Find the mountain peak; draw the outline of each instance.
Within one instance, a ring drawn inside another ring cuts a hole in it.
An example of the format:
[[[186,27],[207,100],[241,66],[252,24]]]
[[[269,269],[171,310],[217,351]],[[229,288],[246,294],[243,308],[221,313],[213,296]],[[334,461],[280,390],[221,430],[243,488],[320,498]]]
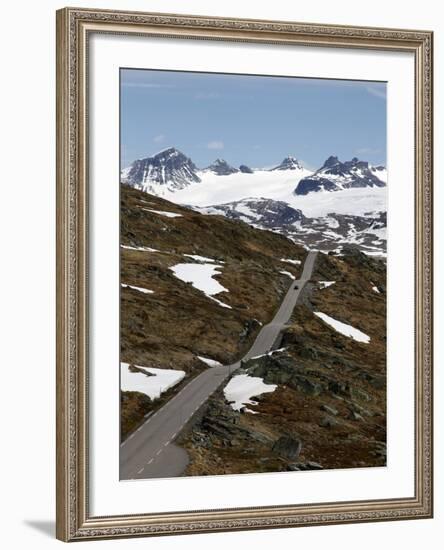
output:
[[[301,170],[304,168],[303,167],[299,161],[294,157],[290,155],[286,157],[285,157],[281,163],[277,166],[271,169],[271,171],[282,170]]]
[[[162,149],[157,152],[156,155],[158,154],[163,154],[171,152],[175,152],[179,150],[175,147],[173,146],[169,146],[167,147]],[[156,156],[155,155],[151,155],[154,156]]]
[[[217,158],[214,162],[205,169],[205,171],[210,171],[218,175],[228,175],[239,172],[239,170],[230,165],[223,159]]]
[[[324,163],[322,167],[311,175],[300,180],[294,192],[297,195],[305,195],[314,191],[336,191],[349,188],[370,187],[384,187],[386,183],[384,176],[385,171],[381,170],[380,178],[374,173],[377,171],[370,167],[367,161],[363,161],[355,157],[348,161],[342,162],[335,156],[330,156]]]
[[[337,156],[329,156],[323,165],[323,168],[326,168],[334,166],[338,164],[339,162],[339,160]]]
[[[251,174],[254,173],[253,168],[252,170],[249,166],[242,164],[239,167],[239,171],[243,173]]]
[[[152,156],[134,161],[129,168],[122,171],[121,177],[123,182],[148,192],[155,194],[163,194],[164,190],[173,191],[180,190],[192,183],[201,181],[197,173],[197,168],[191,160],[179,150],[173,147],[169,147],[158,152]]]

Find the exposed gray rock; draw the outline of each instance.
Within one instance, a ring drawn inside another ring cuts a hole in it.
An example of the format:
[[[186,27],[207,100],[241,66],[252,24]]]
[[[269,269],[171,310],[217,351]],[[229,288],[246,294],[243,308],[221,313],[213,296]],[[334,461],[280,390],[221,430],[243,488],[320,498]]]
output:
[[[318,463],[313,461],[310,461],[306,462],[300,462],[292,463],[287,466],[287,470],[290,471],[302,471],[317,470],[321,470],[324,468]]]
[[[311,175],[300,180],[294,192],[297,195],[305,195],[309,193],[322,190],[327,191],[337,191],[345,188],[368,187],[383,187],[387,184],[378,177],[384,172],[384,167],[378,167],[378,170],[374,170],[366,161],[361,161],[355,157],[351,161],[340,162],[338,157],[330,156],[321,168]]]
[[[325,412],[326,412],[331,415],[335,416],[338,415],[338,410],[331,406],[324,404],[319,408]]]
[[[273,444],[272,451],[275,453],[285,458],[290,459],[294,459],[298,457],[301,451],[302,447],[301,441],[290,436],[282,436]]]
[[[356,421],[360,421],[364,420],[363,416],[354,410],[350,410],[349,413],[349,418],[352,420]]]
[[[252,174],[253,172],[253,170],[248,166],[243,164],[239,166],[239,171],[242,173]]]
[[[193,183],[202,181],[197,174],[197,168],[191,160],[182,153],[173,147],[171,147],[162,151],[151,157],[137,160],[132,163],[131,167],[122,173],[122,181],[142,190],[150,192],[153,186],[159,185],[164,186],[173,191],[182,189]]]
[[[322,427],[328,428],[332,428],[337,426],[340,424],[339,423],[336,419],[332,417],[327,415],[328,416],[323,417],[319,425]]]
[[[357,400],[364,401],[368,402],[372,400],[371,396],[368,393],[361,389],[351,385],[350,390],[350,394],[352,398]]]
[[[214,173],[219,176],[228,175],[238,172],[239,170],[231,166],[223,159],[218,158],[209,166],[204,170],[209,171]]]
[[[309,395],[315,396],[320,394],[323,390],[323,386],[312,378],[302,366],[297,364],[291,356],[274,353],[276,354],[266,355],[256,358],[251,359],[243,364],[249,375],[262,377],[266,384],[271,384],[286,385]]]

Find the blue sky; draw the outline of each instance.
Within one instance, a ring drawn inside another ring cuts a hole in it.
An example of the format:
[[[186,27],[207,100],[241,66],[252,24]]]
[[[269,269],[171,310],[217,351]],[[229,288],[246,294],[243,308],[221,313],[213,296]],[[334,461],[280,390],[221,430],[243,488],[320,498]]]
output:
[[[276,165],[287,155],[295,156],[312,169],[318,168],[329,155],[336,155],[341,160],[348,160],[355,156],[375,164],[386,164],[386,83],[312,79],[128,69],[121,69],[121,162],[123,168],[138,158],[144,158],[170,146],[176,147],[192,159],[198,167],[205,167],[217,158],[223,158],[233,165],[247,164],[252,167],[265,167]]]

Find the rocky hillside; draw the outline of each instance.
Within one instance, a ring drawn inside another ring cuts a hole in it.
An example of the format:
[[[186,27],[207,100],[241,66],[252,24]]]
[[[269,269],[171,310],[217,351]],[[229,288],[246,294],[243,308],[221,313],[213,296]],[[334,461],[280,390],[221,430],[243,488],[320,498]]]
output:
[[[122,381],[140,379],[142,385],[156,386],[160,397],[153,398],[140,391],[122,391],[122,435],[123,439],[148,414],[176,393],[189,379],[208,367],[208,360],[228,364],[241,356],[251,345],[261,325],[269,321],[287,289],[292,277],[297,277],[306,252],[285,237],[272,232],[256,229],[242,222],[202,214],[140,191],[126,185],[121,185],[121,361],[128,366]],[[171,386],[173,370],[185,372],[183,377],[177,376]],[[170,378],[163,386],[163,370]]]
[[[326,215],[312,218],[305,216],[301,210],[291,207],[287,202],[264,198],[246,198],[238,201],[202,207],[193,207],[198,212],[215,215],[223,215],[229,218],[243,221],[257,227],[281,233],[302,246],[323,251],[333,251],[340,252],[344,246],[351,246],[370,255],[385,256],[387,244],[386,240],[387,220],[386,212],[368,212],[361,216],[330,213]]]
[[[386,464],[386,269],[383,261],[368,257],[354,249],[345,249],[343,255],[319,254],[312,279],[305,288],[300,305],[296,307],[290,324],[272,353],[248,360],[211,399],[178,442],[186,448],[192,460],[185,475],[225,474],[335,468],[382,466]],[[253,383],[251,393],[240,398],[243,404],[235,403],[247,382]]]

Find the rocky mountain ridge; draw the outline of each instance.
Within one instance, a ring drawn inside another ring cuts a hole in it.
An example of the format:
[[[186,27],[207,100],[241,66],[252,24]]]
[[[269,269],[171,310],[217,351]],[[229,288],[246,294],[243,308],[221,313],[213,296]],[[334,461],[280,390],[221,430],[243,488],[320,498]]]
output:
[[[239,201],[205,207],[193,207],[199,212],[212,215],[222,215],[230,219],[242,221],[258,228],[270,230],[285,235],[296,243],[309,248],[325,251],[332,251],[341,252],[342,248],[347,245],[372,255],[384,256],[386,252],[386,239],[387,217],[386,212],[370,212],[360,216],[331,213],[325,216],[314,217],[310,218],[304,215],[300,209],[295,209],[285,202],[264,198],[247,198]]]
[[[342,162],[335,156],[330,156],[325,162],[321,168],[316,171],[311,175],[300,180],[294,191],[295,195],[305,195],[311,192],[326,191],[336,191],[350,188],[367,187],[384,187],[386,184],[383,167],[371,167],[368,162],[360,160],[355,157],[349,161]]]

